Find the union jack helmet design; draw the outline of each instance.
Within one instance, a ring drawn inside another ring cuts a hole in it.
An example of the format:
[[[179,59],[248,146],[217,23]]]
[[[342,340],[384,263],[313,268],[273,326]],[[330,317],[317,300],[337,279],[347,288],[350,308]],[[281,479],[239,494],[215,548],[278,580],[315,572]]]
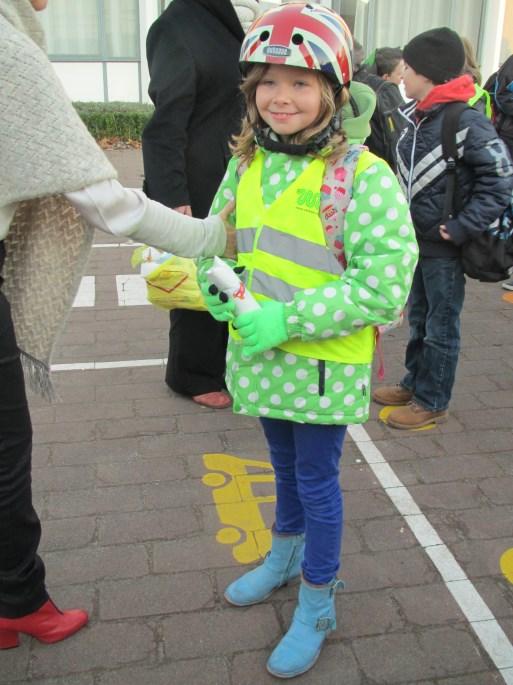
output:
[[[292,2],[266,11],[251,25],[242,44],[240,62],[243,73],[253,64],[277,64],[317,70],[322,73],[336,85],[348,85],[352,77],[352,53],[353,43],[350,31],[344,20],[332,10],[314,3]]]

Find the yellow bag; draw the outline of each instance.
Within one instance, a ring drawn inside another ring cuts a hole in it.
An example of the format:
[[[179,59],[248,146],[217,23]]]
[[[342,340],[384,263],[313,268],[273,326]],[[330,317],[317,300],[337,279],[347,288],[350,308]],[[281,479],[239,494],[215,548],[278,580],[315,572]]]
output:
[[[178,308],[205,311],[206,309],[196,278],[197,269],[195,260],[171,255],[148,272],[148,268],[152,261],[145,256],[150,249],[150,255],[155,254],[155,249],[142,246],[134,251],[131,261],[133,266],[140,264],[146,266],[142,273],[146,281],[147,287],[147,298],[150,303],[159,308],[169,310]]]

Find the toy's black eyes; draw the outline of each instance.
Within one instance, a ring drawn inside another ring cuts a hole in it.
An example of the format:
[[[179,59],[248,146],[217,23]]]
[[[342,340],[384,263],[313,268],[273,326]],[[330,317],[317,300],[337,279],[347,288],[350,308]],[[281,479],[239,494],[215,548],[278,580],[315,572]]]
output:
[[[264,42],[265,41],[269,38],[270,34],[269,31],[265,30],[260,35],[260,41]]]
[[[293,44],[298,45],[302,44],[304,40],[302,35],[297,33],[292,36],[292,40]]]

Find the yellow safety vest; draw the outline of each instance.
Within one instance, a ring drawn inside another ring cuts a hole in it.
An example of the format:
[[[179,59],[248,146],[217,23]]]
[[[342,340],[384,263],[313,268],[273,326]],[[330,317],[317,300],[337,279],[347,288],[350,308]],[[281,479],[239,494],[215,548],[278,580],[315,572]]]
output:
[[[257,151],[254,160],[240,178],[236,202],[236,230],[239,265],[245,265],[248,275],[247,286],[257,300],[273,299],[284,302],[292,301],[297,291],[320,286],[340,279],[343,269],[326,243],[325,233],[319,214],[321,196],[320,192],[325,172],[325,162],[315,158],[296,179],[269,208],[265,208],[262,200],[261,183],[264,156],[261,151]],[[371,325],[345,337],[334,337],[307,342],[293,339],[279,346],[282,350],[298,355],[344,363],[371,363],[375,344],[375,331]],[[376,156],[366,151],[360,155],[355,172],[355,177],[376,161]]]

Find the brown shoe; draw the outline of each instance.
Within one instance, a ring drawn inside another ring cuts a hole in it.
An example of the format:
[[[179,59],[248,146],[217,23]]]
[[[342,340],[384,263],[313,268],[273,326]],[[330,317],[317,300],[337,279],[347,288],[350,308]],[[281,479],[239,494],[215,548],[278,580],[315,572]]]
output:
[[[388,406],[391,405],[399,406],[406,405],[410,402],[413,396],[413,392],[399,385],[393,386],[382,386],[375,389],[372,394],[372,399],[377,403]]]
[[[439,411],[430,411],[425,409],[412,401],[407,406],[398,408],[392,411],[387,418],[386,423],[394,428],[403,429],[414,429],[423,427],[433,423],[436,424],[446,422],[448,415],[447,410]]]

